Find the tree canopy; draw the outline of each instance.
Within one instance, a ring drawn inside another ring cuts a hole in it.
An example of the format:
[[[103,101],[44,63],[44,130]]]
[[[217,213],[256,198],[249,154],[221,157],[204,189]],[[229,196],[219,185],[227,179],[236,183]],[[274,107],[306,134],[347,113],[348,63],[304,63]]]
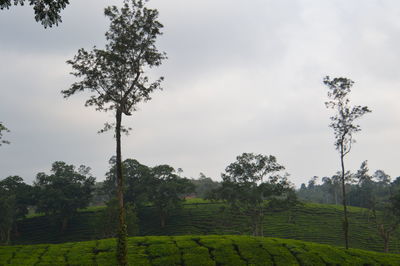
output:
[[[10,176],[0,181],[0,242],[8,243],[10,239],[10,235],[11,231],[14,227],[16,233],[18,232],[16,224],[17,219],[25,217],[28,212],[28,206],[32,205],[31,196],[32,191],[30,186],[24,183],[22,178],[18,176]]]
[[[5,126],[5,125],[0,122],[0,147],[3,144],[9,144],[9,141],[2,139],[3,137],[3,133],[5,132],[9,132],[8,128],[6,127]]]
[[[9,9],[12,5],[16,6],[19,5],[23,5],[27,3],[33,7],[35,19],[36,21],[41,23],[45,28],[55,25],[57,26],[59,22],[62,22],[61,16],[60,14],[63,9],[69,4],[69,0],[0,0],[0,9]]]
[[[87,207],[90,201],[95,182],[95,178],[91,176],[89,167],[81,165],[77,170],[75,166],[66,164],[65,162],[58,161],[53,163],[50,175],[43,173],[38,173],[34,184],[37,206],[36,212],[39,212],[60,217],[62,221],[61,231],[65,230],[69,219],[76,213],[78,209]]]
[[[159,165],[151,168],[151,175],[150,183],[148,187],[148,194],[149,200],[157,210],[159,214],[160,220],[160,226],[163,227],[165,226],[167,217],[172,209],[180,208],[182,202],[185,200],[185,196],[195,191],[195,187],[193,183],[191,183],[189,179],[179,177],[176,173],[174,168],[168,165]]]
[[[249,217],[252,228],[253,235],[258,236],[263,236],[263,229],[264,209],[271,203],[275,203],[278,197],[285,199],[292,189],[291,185],[288,181],[286,176],[276,175],[277,172],[284,170],[284,166],[280,165],[274,156],[270,155],[266,155],[249,153],[244,153],[237,157],[236,161],[227,166],[222,176],[223,181],[221,187],[215,190],[212,198],[218,200],[225,200],[233,209],[243,213]],[[292,192],[290,195],[293,196]]]
[[[134,159],[127,159],[123,161],[122,167],[124,174],[125,183],[124,190],[124,198],[125,202],[134,204],[137,207],[141,207],[146,204],[151,204],[156,208],[160,219],[160,226],[164,227],[169,214],[171,210],[179,208],[187,195],[195,191],[195,185],[187,178],[180,177],[172,166],[166,165],[159,165],[152,168],[140,163]],[[104,185],[104,189],[111,198],[116,190],[115,158],[110,159],[111,169],[106,174],[107,178]]]
[[[134,159],[127,159],[122,162],[122,168],[124,175],[124,201],[130,202],[138,207],[148,202],[148,188],[150,180],[150,174],[151,168],[141,163]],[[104,183],[103,188],[104,192],[108,195],[109,199],[112,199],[116,197],[117,188],[116,165],[116,160],[115,156],[109,160],[110,168],[106,175],[106,179]]]

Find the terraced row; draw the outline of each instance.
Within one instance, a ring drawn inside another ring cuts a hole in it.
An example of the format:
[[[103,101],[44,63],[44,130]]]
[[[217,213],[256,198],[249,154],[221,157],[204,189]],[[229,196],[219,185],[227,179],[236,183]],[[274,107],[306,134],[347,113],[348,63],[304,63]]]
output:
[[[129,265],[146,266],[168,266],[172,265],[189,266],[203,266],[232,265],[236,266],[259,265],[285,266],[296,265],[399,265],[400,255],[378,253],[353,249],[347,250],[326,245],[293,240],[270,238],[259,238],[247,236],[222,236],[213,235],[209,236],[137,237],[128,238],[128,257]],[[115,265],[115,238],[95,241],[57,244],[0,247],[0,265]]]
[[[219,203],[193,203],[184,205],[182,209],[172,212],[167,221],[166,228],[161,228],[159,224],[159,218],[154,208],[150,207],[145,208],[139,215],[140,227],[139,235],[143,236],[150,235],[233,235],[251,235],[250,227],[245,216],[227,211],[222,211],[226,205]],[[343,246],[342,227],[341,223],[342,217],[341,206],[316,204],[306,204],[297,207],[291,211],[266,211],[264,223],[264,236],[295,239],[339,246]],[[72,219],[67,230],[64,234],[59,234],[59,227],[55,225],[51,226],[52,221],[45,217],[35,217],[19,222],[20,237],[12,239],[14,244],[51,243],[59,243],[71,241],[96,240],[103,237],[96,230],[101,210],[80,213],[80,214]],[[383,251],[383,241],[378,235],[367,210],[359,208],[350,208],[349,212],[350,226],[350,247],[376,251]],[[400,230],[391,237],[390,252],[400,253]]]

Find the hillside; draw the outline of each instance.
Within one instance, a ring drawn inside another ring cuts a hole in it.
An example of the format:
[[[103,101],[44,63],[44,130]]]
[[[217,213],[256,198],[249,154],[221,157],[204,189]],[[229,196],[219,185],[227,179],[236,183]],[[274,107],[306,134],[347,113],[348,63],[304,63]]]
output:
[[[145,208],[140,214],[140,230],[139,234],[143,236],[158,235],[249,235],[250,231],[245,218],[240,215],[220,211],[225,206],[220,203],[212,203],[200,202],[196,203],[192,202],[184,205],[182,209],[171,214],[165,228],[160,228],[157,214],[152,206]],[[285,211],[267,212],[264,225],[264,235],[270,237],[289,238],[339,246],[343,246],[341,223],[342,213],[340,205],[307,204],[297,207],[291,212]],[[13,239],[13,244],[57,243],[98,239],[103,238],[97,230],[96,224],[101,210],[97,209],[83,212],[70,221],[68,230],[64,234],[60,234],[57,227],[47,218],[42,216],[25,219],[19,223],[20,236]],[[383,251],[383,243],[376,230],[372,221],[368,219],[369,214],[366,209],[349,207],[350,225],[350,247],[375,251]],[[400,234],[398,230],[391,239],[390,252],[400,253]]]
[[[172,265],[191,266],[232,265],[236,266],[247,265],[272,265],[279,266],[302,265],[398,265],[400,261],[400,255],[378,253],[354,249],[347,250],[326,245],[300,241],[271,238],[259,238],[247,236],[212,236],[134,237],[128,239],[128,257],[129,265],[142,266],[167,266]],[[0,265],[115,265],[115,249],[116,239],[106,239],[96,241],[56,244],[50,244],[19,246],[0,247]]]

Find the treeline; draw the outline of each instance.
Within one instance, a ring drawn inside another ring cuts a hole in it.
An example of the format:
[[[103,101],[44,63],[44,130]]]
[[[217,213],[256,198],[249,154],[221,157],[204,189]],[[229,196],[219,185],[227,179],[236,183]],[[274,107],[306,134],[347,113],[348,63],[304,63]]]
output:
[[[59,161],[53,163],[49,174],[43,173],[38,173],[32,185],[26,184],[20,176],[10,176],[0,181],[0,243],[10,243],[11,235],[19,236],[17,221],[33,213],[43,214],[50,217],[53,222],[59,226],[61,234],[67,229],[69,221],[78,211],[92,205],[107,205],[97,224],[101,233],[105,237],[114,237],[116,232],[118,217],[118,207],[116,195],[115,156],[110,161],[110,168],[106,175],[106,180],[102,182],[97,182],[90,172],[90,168],[83,165],[78,167]],[[160,226],[164,227],[170,211],[180,207],[186,197],[205,197],[210,194],[213,189],[217,188],[221,185],[201,173],[199,179],[189,179],[181,176],[182,170],[175,171],[170,165],[160,165],[153,167],[146,166],[133,159],[128,159],[123,162],[124,182],[124,197],[128,231],[129,235],[135,235],[138,230],[137,213],[139,208],[149,205],[156,207],[160,218]]]
[[[289,208],[298,203],[295,195],[293,186],[288,179],[288,174],[278,174],[284,170],[273,155],[268,156],[260,154],[244,153],[237,157],[235,162],[229,164],[222,176],[223,182],[216,182],[201,173],[199,179],[190,179],[182,176],[182,169],[176,170],[170,165],[147,166],[134,159],[127,159],[122,162],[124,197],[128,235],[135,235],[138,231],[138,212],[144,207],[150,206],[154,207],[158,214],[160,228],[165,227],[171,212],[181,208],[186,198],[198,197],[227,203],[226,210],[240,213],[248,217],[248,222],[254,235],[263,235],[263,226],[264,210],[271,208]],[[112,157],[109,162],[110,167],[104,182],[97,182],[90,172],[91,168],[84,166],[76,167],[63,162],[54,162],[49,173],[38,173],[32,185],[26,184],[20,176],[10,176],[0,181],[0,241],[5,244],[10,242],[11,234],[18,235],[17,220],[25,218],[28,213],[36,212],[51,217],[52,221],[59,226],[61,234],[65,231],[71,218],[80,210],[92,205],[106,205],[96,226],[103,237],[114,237],[117,233],[119,212],[117,196],[116,158]]]
[[[394,179],[393,179],[382,170],[377,170],[370,176],[367,161],[366,161],[361,164],[360,169],[355,173],[346,172],[346,190],[348,193],[347,204],[351,206],[361,207],[370,209],[378,205],[383,202],[387,202],[391,196],[397,192],[400,188],[400,176]],[[303,183],[297,191],[298,198],[307,202],[312,202],[326,204],[342,204],[342,196],[340,180],[340,175],[339,173],[330,177],[328,176],[322,178],[315,176],[310,179],[307,184]]]
[[[385,251],[388,251],[389,240],[391,236],[400,224],[400,177],[395,178],[393,182],[391,177],[382,170],[377,170],[371,175],[369,172],[367,161],[364,161],[356,173],[346,172],[345,177],[345,188],[347,192],[347,196],[345,201],[347,205],[365,208],[369,211],[368,219],[373,219],[378,233],[384,241]],[[315,176],[309,180],[307,185],[303,183],[297,193],[299,199],[309,202],[332,204],[343,204],[343,198],[340,173],[329,177],[324,177],[320,179]]]
[[[20,176],[10,176],[0,181],[0,242],[8,244],[12,233],[18,235],[17,219],[25,218],[30,210],[50,216],[59,222],[61,231],[65,230],[68,224],[69,219],[80,209],[87,207],[89,205],[94,189],[95,179],[90,173],[90,168],[83,165],[77,168],[74,166],[58,161],[53,164],[49,175],[42,172],[37,174],[33,185],[26,184]]]

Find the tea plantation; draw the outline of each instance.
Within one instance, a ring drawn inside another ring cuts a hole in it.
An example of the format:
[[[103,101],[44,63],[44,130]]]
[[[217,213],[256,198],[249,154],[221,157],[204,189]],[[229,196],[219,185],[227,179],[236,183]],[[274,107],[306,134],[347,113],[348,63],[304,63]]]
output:
[[[236,213],[231,213],[227,210],[223,211],[225,205],[221,203],[213,203],[196,200],[191,200],[180,209],[170,214],[165,228],[160,228],[157,214],[154,208],[150,207],[145,208],[139,215],[140,220],[139,235],[143,236],[182,235],[251,235],[250,228],[245,217]],[[341,224],[342,216],[342,210],[340,206],[319,204],[306,204],[297,207],[290,212],[286,211],[272,211],[266,212],[264,224],[264,235],[270,237],[288,238],[339,246],[343,246],[343,240]],[[50,219],[43,216],[29,218],[19,222],[19,236],[14,238],[12,244],[60,243],[100,239],[105,237],[98,231],[102,208],[96,208],[81,212],[70,221],[69,226],[66,232],[60,234],[58,225]],[[383,243],[377,232],[369,213],[366,209],[349,207],[350,229],[350,247],[374,251],[383,251]],[[400,232],[398,231],[391,237],[390,252],[400,253]]]
[[[149,265],[167,266],[171,265],[192,266],[231,265],[235,266],[256,265],[273,265],[277,266],[304,265],[400,265],[400,255],[379,253],[354,249],[347,250],[332,246],[301,241],[284,239],[243,236],[219,236],[215,235],[205,236],[192,236],[169,236],[133,237],[128,239],[128,257],[129,265],[142,266]],[[0,265],[116,265],[115,254],[116,239],[105,239],[94,241],[57,244],[47,244],[0,247]]]

